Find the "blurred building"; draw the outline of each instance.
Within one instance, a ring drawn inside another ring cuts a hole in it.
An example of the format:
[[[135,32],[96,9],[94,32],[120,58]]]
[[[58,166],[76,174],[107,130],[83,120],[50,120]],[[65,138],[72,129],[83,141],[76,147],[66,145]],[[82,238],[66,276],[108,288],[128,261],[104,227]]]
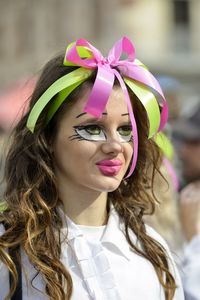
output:
[[[199,36],[200,28],[200,20],[199,16],[200,6],[200,0],[72,0],[16,0],[0,0],[0,63],[1,67],[0,78],[0,89],[23,76],[29,76],[37,71],[54,55],[65,48],[67,43],[80,37],[84,37],[102,49],[105,54],[115,41],[123,35],[129,36],[134,42],[136,46],[138,57],[152,69],[155,73],[175,76],[183,82],[183,101],[188,99],[192,93],[200,94],[200,40]]]

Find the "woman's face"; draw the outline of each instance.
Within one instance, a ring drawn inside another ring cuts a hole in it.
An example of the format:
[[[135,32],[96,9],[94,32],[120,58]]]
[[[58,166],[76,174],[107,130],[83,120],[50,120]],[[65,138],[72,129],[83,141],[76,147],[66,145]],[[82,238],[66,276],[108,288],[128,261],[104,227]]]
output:
[[[112,92],[107,103],[106,109],[101,118],[97,119],[87,113],[83,113],[83,109],[87,101],[91,89],[87,90],[82,98],[75,102],[75,104],[68,109],[60,121],[57,134],[53,144],[53,149],[55,161],[55,169],[58,180],[71,188],[84,189],[103,192],[107,192],[114,191],[119,185],[124,176],[131,161],[133,150],[131,124],[124,95],[120,87],[115,87]]]

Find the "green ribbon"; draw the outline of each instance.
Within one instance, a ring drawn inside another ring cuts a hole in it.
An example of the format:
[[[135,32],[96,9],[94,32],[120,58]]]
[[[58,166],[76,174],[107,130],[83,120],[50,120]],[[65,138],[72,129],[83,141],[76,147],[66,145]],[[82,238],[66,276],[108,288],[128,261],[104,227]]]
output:
[[[158,104],[156,99],[153,93],[144,84],[137,82],[132,79],[126,78],[124,78],[124,81],[140,100],[144,107],[147,113],[149,121],[149,138],[153,136],[154,133],[158,130],[160,123],[160,112]]]
[[[1,201],[0,204],[0,213],[6,210],[7,208],[7,203],[5,201]]]
[[[162,151],[164,155],[167,159],[171,161],[173,160],[174,152],[174,148],[171,142],[167,136],[162,132],[160,132],[156,134],[154,138],[155,141]]]
[[[55,113],[62,103],[71,92],[78,86],[88,78],[92,75],[92,70],[83,68],[82,67],[73,71],[68,74],[63,76],[54,82],[42,95],[35,104],[30,113],[27,122],[27,127],[31,130],[29,131],[34,132],[35,126],[38,119],[43,110],[56,94],[60,93],[58,97],[57,98],[53,100],[52,104],[48,113],[46,123],[51,119],[54,113]]]

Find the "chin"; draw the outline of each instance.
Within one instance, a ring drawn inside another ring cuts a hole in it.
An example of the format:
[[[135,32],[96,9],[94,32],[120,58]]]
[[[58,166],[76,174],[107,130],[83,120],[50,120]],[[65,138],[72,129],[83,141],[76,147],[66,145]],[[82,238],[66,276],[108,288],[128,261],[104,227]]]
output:
[[[114,177],[107,177],[103,179],[102,179],[100,183],[99,181],[99,185],[97,184],[96,186],[98,190],[98,191],[105,192],[112,192],[116,190],[119,186],[122,180],[121,176],[120,178]]]

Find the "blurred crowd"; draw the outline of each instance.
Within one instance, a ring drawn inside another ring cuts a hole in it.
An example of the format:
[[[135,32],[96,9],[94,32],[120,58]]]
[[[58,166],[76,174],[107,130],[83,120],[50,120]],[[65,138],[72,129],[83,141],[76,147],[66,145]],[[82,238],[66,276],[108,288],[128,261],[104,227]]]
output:
[[[200,104],[198,102],[186,116],[181,118],[174,124],[174,131],[173,138],[177,153],[181,163],[181,172],[179,196],[179,213],[183,231],[186,242],[182,262],[183,272],[183,284],[184,286],[186,299],[194,300],[200,299]]]
[[[189,98],[188,103],[184,104],[178,101],[177,94],[181,88],[181,83],[174,78],[166,77],[161,77],[160,82],[168,100],[169,108],[169,120],[168,129],[165,133],[171,141],[173,146],[174,151],[173,156],[170,161],[171,169],[165,163],[165,154],[163,151],[163,161],[162,172],[167,180],[167,185],[164,180],[160,178],[156,186],[156,191],[160,202],[154,215],[147,220],[153,226],[163,235],[168,242],[179,266],[184,288],[186,300],[200,300],[200,99],[196,99],[192,104]]]
[[[198,101],[191,107],[187,106],[183,115],[181,105],[176,98],[178,89],[180,89],[180,84],[176,79],[168,77],[160,77],[159,79],[167,98],[169,106],[169,125],[164,133],[173,149],[169,155],[164,151],[169,148],[169,144],[163,152],[163,163],[161,167],[161,171],[165,179],[158,174],[155,180],[155,195],[159,201],[155,213],[151,216],[146,217],[146,222],[152,226],[166,239],[179,266],[185,292],[186,300],[200,300],[200,101]],[[6,151],[6,144],[11,128],[15,125],[27,106],[27,100],[31,93],[35,83],[29,86],[24,97],[24,102],[14,107],[12,101],[2,115],[4,118],[0,116],[0,150],[1,162],[0,175],[2,180],[3,172],[3,158]],[[0,191],[1,199],[3,199],[3,191],[4,187],[1,183]],[[15,109],[15,113],[11,112],[11,107]],[[5,103],[1,100],[2,108]],[[5,117],[7,113],[11,118]],[[12,91],[12,96],[16,93]]]

